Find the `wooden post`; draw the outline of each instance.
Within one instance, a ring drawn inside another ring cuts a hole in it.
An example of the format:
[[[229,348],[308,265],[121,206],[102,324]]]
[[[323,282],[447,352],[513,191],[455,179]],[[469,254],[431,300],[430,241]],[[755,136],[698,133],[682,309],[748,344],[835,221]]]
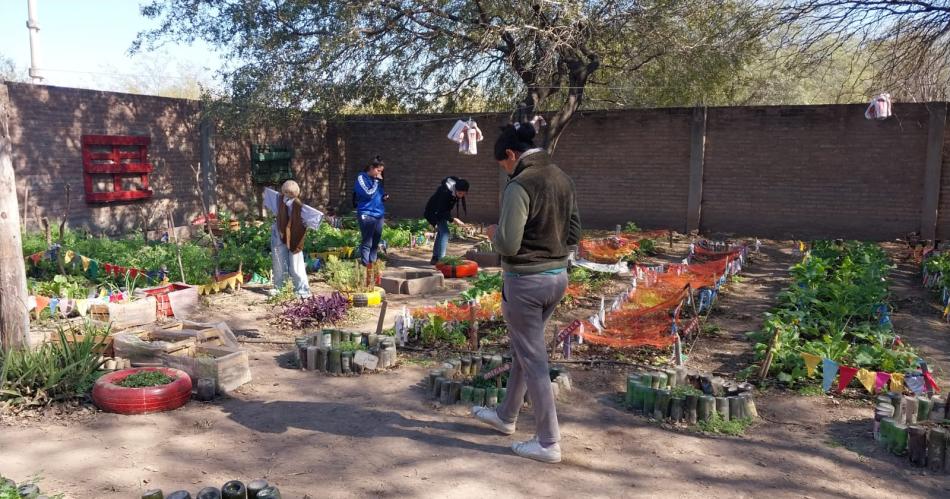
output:
[[[29,313],[27,307],[27,290],[24,259],[22,249],[20,220],[15,177],[12,160],[12,141],[9,130],[9,121],[11,110],[6,84],[0,84],[0,291],[0,346],[4,350],[26,346],[29,333]]]
[[[381,301],[379,315],[376,330],[376,334],[378,335],[382,334],[383,327],[388,305],[388,303],[385,299]]]
[[[921,209],[920,234],[923,240],[936,240],[936,235],[940,193],[944,135],[947,112],[947,102],[929,103],[926,106],[930,114],[924,176],[923,195]]]

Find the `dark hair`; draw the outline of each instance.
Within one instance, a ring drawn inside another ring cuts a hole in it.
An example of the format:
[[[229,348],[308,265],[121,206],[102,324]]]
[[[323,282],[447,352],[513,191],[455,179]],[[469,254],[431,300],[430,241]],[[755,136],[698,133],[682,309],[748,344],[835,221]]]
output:
[[[496,141],[494,148],[495,159],[499,161],[503,160],[507,157],[506,150],[510,150],[518,152],[523,152],[528,150],[534,148],[534,139],[536,132],[533,125],[526,123],[516,125],[508,125],[502,128],[501,134]]]
[[[469,189],[470,185],[468,181],[460,178],[456,180],[455,187],[456,191],[463,191],[467,192]]]
[[[385,167],[385,165],[380,155],[376,155],[373,159],[364,169],[364,171],[368,171],[371,168],[382,166]]]

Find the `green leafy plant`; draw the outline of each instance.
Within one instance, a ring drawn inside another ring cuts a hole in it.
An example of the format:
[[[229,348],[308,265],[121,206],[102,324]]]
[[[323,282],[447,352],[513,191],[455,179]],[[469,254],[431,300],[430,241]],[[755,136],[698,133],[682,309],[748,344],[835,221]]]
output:
[[[140,371],[127,376],[116,385],[128,388],[135,388],[157,386],[169,384],[178,378],[170,376],[160,371]]]
[[[703,395],[703,392],[690,385],[677,385],[670,390],[672,395],[678,397],[684,397],[688,395],[700,396]]]
[[[749,335],[756,343],[755,348],[758,359],[765,358],[772,335],[776,338],[771,369],[783,383],[794,383],[807,376],[801,352],[810,353],[842,363],[874,370],[892,372],[913,368],[917,355],[912,348],[895,344],[895,336],[889,321],[881,320],[881,308],[886,307],[888,292],[886,275],[893,267],[884,251],[872,243],[819,241],[812,244],[810,254],[789,270],[795,282],[778,296],[779,305],[766,315],[762,330]]]
[[[342,260],[332,255],[328,257],[322,270],[323,275],[328,285],[342,292],[362,292],[371,291],[375,287],[374,283],[366,284],[366,275],[367,269],[355,260]],[[380,260],[374,263],[373,270],[376,273],[382,273],[385,268],[385,263]]]
[[[440,264],[451,266],[456,266],[460,265],[464,262],[464,258],[457,256],[452,256],[446,255],[439,260]]]
[[[74,276],[56,275],[49,281],[40,281],[30,280],[29,287],[33,294],[42,296],[77,299],[87,298],[89,295],[89,289],[95,287],[88,279],[82,276]]]
[[[366,350],[366,348],[361,342],[348,341],[344,342],[340,342],[339,347],[341,351],[348,352],[354,352],[359,351]]]
[[[92,380],[98,375],[102,363],[98,351],[104,337],[108,335],[109,328],[86,324],[80,330],[82,338],[78,341],[68,342],[66,330],[58,330],[59,342],[47,343],[34,350],[24,349],[13,349],[6,351],[0,351],[0,401],[13,405],[31,406],[66,400],[84,396]]]
[[[699,429],[705,432],[733,436],[739,436],[744,434],[747,429],[752,426],[753,422],[751,418],[731,419],[727,421],[717,412],[714,410],[712,416],[707,420],[699,421],[697,425]]]
[[[267,303],[273,305],[280,305],[291,301],[297,298],[293,284],[290,280],[286,280],[281,288],[280,288],[275,295],[268,297]]]
[[[458,302],[465,302],[475,300],[486,294],[501,291],[503,278],[501,273],[496,272],[492,273],[481,271],[473,278],[469,279],[471,286],[468,290],[460,294]]]

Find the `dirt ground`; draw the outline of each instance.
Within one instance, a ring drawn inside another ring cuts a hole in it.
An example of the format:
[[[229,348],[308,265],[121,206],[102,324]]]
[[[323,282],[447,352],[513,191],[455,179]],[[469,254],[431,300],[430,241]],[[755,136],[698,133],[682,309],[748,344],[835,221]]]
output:
[[[357,377],[335,378],[289,368],[286,344],[294,334],[269,325],[270,309],[258,289],[212,299],[205,320],[226,320],[250,349],[254,382],[212,403],[193,402],[173,412],[133,417],[99,413],[76,414],[58,418],[48,414],[34,420],[5,418],[0,430],[0,473],[20,481],[40,472],[44,489],[64,492],[71,498],[135,498],[148,488],[196,490],[235,479],[265,478],[280,487],[283,497],[483,497],[487,494],[504,497],[858,497],[950,497],[950,479],[909,468],[906,460],[883,453],[871,439],[871,407],[868,401],[853,397],[805,396],[772,390],[757,395],[761,421],[740,438],[716,437],[662,426],[626,411],[619,403],[626,369],[572,366],[575,388],[559,402],[564,462],[553,466],[518,458],[510,450],[511,441],[530,438],[534,427],[530,411],[523,413],[516,436],[500,436],[474,423],[461,407],[439,408],[428,400],[419,386],[428,366],[420,357],[408,358],[393,372]],[[688,364],[721,373],[733,373],[751,363],[751,348],[743,333],[756,329],[776,294],[787,282],[787,267],[795,261],[790,244],[768,243],[744,270],[741,281],[730,283],[704,335],[693,345]],[[905,339],[918,346],[945,380],[950,331],[915,280],[910,264],[902,264],[894,281],[895,325]],[[453,281],[445,291],[429,297],[390,297],[390,310],[454,296],[463,285]],[[374,329],[376,316],[369,311],[355,328]],[[400,255],[401,263],[426,262],[425,254]]]

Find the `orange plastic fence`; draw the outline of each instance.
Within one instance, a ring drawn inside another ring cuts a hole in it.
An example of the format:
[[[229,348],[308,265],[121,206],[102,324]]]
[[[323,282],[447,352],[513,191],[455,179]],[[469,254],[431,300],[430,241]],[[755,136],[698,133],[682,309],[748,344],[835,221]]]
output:
[[[674,338],[671,334],[671,328],[673,319],[673,312],[685,299],[688,294],[688,288],[681,288],[678,292],[666,300],[651,307],[643,309],[633,309],[623,308],[608,315],[605,328],[599,331],[588,323],[585,327],[585,340],[595,344],[617,347],[638,347],[649,346],[657,348],[666,348],[673,344]]]
[[[623,258],[631,255],[635,253],[639,247],[639,243],[632,239],[625,237],[607,237],[609,238],[589,239],[584,239],[579,242],[579,252],[581,257],[596,263],[605,263],[609,264],[616,263]]]
[[[467,304],[463,305],[459,305],[451,302],[447,302],[443,304],[427,307],[422,307],[416,308],[411,311],[412,316],[418,318],[426,318],[430,315],[434,315],[442,318],[448,321],[464,321],[472,319],[472,306]],[[490,320],[501,317],[501,292],[494,292],[484,295],[478,299],[474,307],[475,320]]]

